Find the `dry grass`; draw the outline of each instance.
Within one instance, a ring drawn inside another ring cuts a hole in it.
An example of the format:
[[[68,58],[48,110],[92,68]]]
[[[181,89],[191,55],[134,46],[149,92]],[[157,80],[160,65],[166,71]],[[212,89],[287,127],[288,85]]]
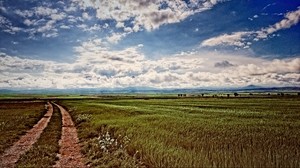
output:
[[[12,145],[17,141],[20,136],[25,134],[27,130],[31,129],[38,121],[42,118],[46,111],[44,109],[44,102],[28,102],[2,101],[0,104],[0,130],[1,134],[0,139],[0,154],[4,152],[5,149]]]

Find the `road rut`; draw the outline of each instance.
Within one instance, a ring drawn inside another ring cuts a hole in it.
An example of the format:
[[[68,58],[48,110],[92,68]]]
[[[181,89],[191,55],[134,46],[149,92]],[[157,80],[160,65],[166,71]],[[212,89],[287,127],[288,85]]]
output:
[[[62,115],[62,134],[60,142],[59,141],[60,146],[59,155],[59,159],[54,167],[79,167],[81,168],[86,167],[83,163],[83,158],[81,153],[80,152],[79,140],[78,139],[77,130],[72,119],[70,115],[63,107],[59,105],[54,103],[60,110]]]
[[[19,160],[20,156],[30,149],[34,143],[38,140],[40,136],[43,131],[47,126],[52,116],[53,112],[53,107],[48,101],[48,107],[49,107],[47,112],[41,120],[31,129],[24,135],[12,146],[5,151],[4,151],[3,155],[0,156],[0,167],[6,167],[4,168],[14,167],[16,162]]]

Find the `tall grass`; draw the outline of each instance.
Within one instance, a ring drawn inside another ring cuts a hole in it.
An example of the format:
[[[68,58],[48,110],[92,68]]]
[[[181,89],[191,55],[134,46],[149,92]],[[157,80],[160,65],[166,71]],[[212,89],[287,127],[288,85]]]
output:
[[[126,100],[121,100],[63,101],[64,105],[70,108],[72,117],[76,120],[84,115],[89,115],[88,119],[77,123],[79,133],[79,137],[84,146],[84,153],[93,165],[98,165],[94,161],[102,157],[102,154],[94,155],[102,150],[94,146],[98,141],[91,141],[106,131],[113,135],[128,136],[130,140],[125,152],[130,156],[139,161],[140,165],[148,167],[300,167],[300,111],[300,99],[283,98],[277,99],[258,98],[256,99],[215,99],[187,98],[185,99],[160,99],[138,100],[134,99]]]

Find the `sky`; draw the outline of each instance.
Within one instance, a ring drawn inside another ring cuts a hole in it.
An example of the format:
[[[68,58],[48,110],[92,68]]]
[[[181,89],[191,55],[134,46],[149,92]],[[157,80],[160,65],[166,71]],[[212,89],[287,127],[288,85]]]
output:
[[[270,0],[137,0],[53,0],[49,1],[31,0],[0,0],[0,88],[56,88],[60,89],[69,88],[102,88],[137,87],[172,88],[241,87],[249,85],[270,86],[300,86],[300,1]]]

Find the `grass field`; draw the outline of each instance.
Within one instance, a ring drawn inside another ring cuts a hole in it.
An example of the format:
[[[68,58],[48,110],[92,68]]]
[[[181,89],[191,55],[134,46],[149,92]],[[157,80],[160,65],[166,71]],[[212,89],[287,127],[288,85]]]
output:
[[[88,159],[87,163],[92,166],[108,167],[113,166],[175,167],[300,167],[300,98],[293,98],[193,98],[171,99],[133,99],[62,101],[63,105],[68,108],[77,126],[80,140],[83,146],[82,152]]]
[[[20,136],[21,135],[25,134],[27,130],[33,127],[45,113],[44,108],[44,102],[21,102],[7,101],[3,101],[1,102],[0,103],[0,130],[1,134],[0,139],[0,154],[4,152],[4,150],[10,146],[15,142],[17,141]]]
[[[54,111],[50,121],[38,140],[29,151],[22,155],[19,161],[17,162],[16,167],[34,167],[38,168],[45,167],[50,167],[53,165],[55,165],[55,161],[58,160],[57,154],[59,151],[59,141],[61,137],[62,122],[61,118],[61,114],[59,110],[56,106],[53,106]]]

